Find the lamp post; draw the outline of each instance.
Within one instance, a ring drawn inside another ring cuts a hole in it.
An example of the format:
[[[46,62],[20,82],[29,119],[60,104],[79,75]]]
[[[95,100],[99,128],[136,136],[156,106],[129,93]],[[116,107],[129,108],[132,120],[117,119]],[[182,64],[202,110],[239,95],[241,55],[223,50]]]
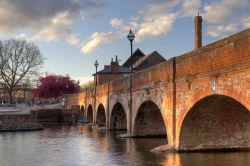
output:
[[[99,62],[98,64],[97,59],[94,64],[96,70],[95,75],[95,88],[97,85],[97,69],[99,65]]]
[[[99,62],[98,64],[97,59],[94,64],[96,70],[95,73],[95,94],[94,107],[94,111],[96,111],[96,95],[97,81],[97,69],[99,65]],[[94,115],[93,118],[93,122],[95,122],[95,119],[94,121],[95,117]]]
[[[131,51],[131,55],[132,57],[133,49],[133,41],[135,37],[135,36],[130,28],[130,31],[128,35],[127,36],[128,40],[130,41]]]
[[[132,99],[132,74],[130,75],[130,111],[129,118],[130,116],[129,120],[130,118],[129,123],[129,131],[131,136],[132,134],[132,106],[133,108]],[[127,37],[130,42],[131,50],[131,56],[132,58],[133,50],[133,41],[135,37],[135,36],[130,28],[129,35],[128,33]],[[133,71],[133,63],[131,63],[131,73],[132,73],[134,72]]]

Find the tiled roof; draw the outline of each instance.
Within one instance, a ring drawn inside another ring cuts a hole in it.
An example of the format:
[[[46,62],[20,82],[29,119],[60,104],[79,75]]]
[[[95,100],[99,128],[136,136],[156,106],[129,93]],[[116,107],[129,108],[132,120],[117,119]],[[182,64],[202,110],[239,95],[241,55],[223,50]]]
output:
[[[138,49],[132,54],[133,55],[129,57],[122,66],[125,67],[130,68],[132,64],[133,64],[137,61],[144,56],[145,56],[143,52],[139,49]]]
[[[133,68],[138,71],[139,70],[141,70],[155,65],[160,63],[164,61],[166,61],[165,58],[160,55],[157,51],[153,51],[153,52],[147,55],[146,55],[138,60],[133,64]]]
[[[118,73],[130,73],[131,71],[129,68],[121,66],[118,66]],[[111,66],[107,65],[109,66],[104,66],[104,69],[97,72],[98,73],[111,73]]]

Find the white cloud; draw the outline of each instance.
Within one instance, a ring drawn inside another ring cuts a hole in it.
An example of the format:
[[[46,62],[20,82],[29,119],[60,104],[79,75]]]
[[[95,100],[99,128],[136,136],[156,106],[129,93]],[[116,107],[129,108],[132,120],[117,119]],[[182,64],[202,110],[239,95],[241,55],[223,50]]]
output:
[[[72,34],[72,30],[71,29],[73,24],[76,20],[76,18],[68,12],[64,12],[53,18],[47,26],[45,26],[41,29],[31,38],[34,40],[53,41],[61,39],[66,39],[67,42],[72,45],[75,45],[79,43],[79,41],[78,37],[74,34]]]
[[[148,37],[154,37],[159,36],[159,35],[168,33],[171,30],[172,26],[173,23],[176,18],[177,14],[171,13],[163,13],[160,15],[153,15],[150,17],[145,18],[144,22],[141,23],[140,22],[138,32],[137,30],[135,41],[138,42]]]
[[[218,1],[213,1],[212,3],[204,5],[204,13],[202,14],[205,21],[208,22],[209,26],[208,26],[206,34],[210,35],[214,37],[220,37],[228,34],[229,33],[233,33],[239,30],[240,27],[247,25],[247,20],[243,19],[243,13],[245,13],[240,10],[245,9],[246,9],[250,6],[250,1],[248,0],[236,0],[238,1],[232,0],[220,0]]]
[[[120,32],[109,32],[105,33],[105,32],[100,33],[98,32],[94,32],[87,40],[87,41],[82,43],[81,48],[81,52],[84,52],[82,53],[87,54],[93,51],[98,47],[105,43],[110,43],[115,41],[115,40],[119,39],[120,35],[121,36]]]
[[[121,19],[115,18],[111,20],[110,23],[112,27],[121,27],[119,26],[123,25],[123,20]]]
[[[15,37],[17,39],[19,39],[24,40],[22,39],[28,40],[29,38],[27,34],[26,33],[22,33],[20,34]]]
[[[125,22],[121,19],[115,18],[110,20],[110,25],[113,27],[118,29],[108,32],[96,32],[92,33],[90,37],[86,41],[82,43],[81,47],[81,51],[85,54],[91,53],[92,52],[103,44],[110,43],[114,42],[121,38],[127,35],[131,28],[136,35],[135,42],[138,42],[146,38],[159,36],[159,35],[168,33],[171,29],[173,23],[177,17],[178,13],[173,13],[167,12],[168,8],[172,7],[180,2],[179,0],[173,1],[164,1],[156,4],[152,4],[146,5],[144,9],[139,11],[139,15],[138,15],[135,20],[133,16],[129,22]]]
[[[61,39],[66,41],[72,45],[77,45],[79,42],[78,36],[72,32],[72,28],[75,22],[83,17],[88,9],[91,9],[103,6],[103,3],[97,3],[91,0],[42,0],[44,1],[36,0],[27,0],[23,1],[17,0],[0,0],[0,34],[10,33],[15,32],[19,29],[22,29],[30,31],[32,35],[25,34],[23,33],[16,36],[16,38],[23,38],[35,40],[52,41]]]
[[[217,1],[211,4],[205,4],[204,9],[204,13],[202,14],[205,20],[209,21],[209,22],[218,24],[219,23],[223,23],[227,20],[230,15],[231,12],[230,12],[233,6],[230,6],[226,5],[221,1]]]
[[[193,16],[197,15],[197,14],[199,11],[199,9],[201,5],[201,0],[184,0],[183,5],[183,10],[184,16]]]
[[[223,34],[224,35],[227,33],[232,33],[236,31],[237,29],[237,25],[233,24],[229,24],[231,25],[228,25],[224,26],[226,25],[213,26],[209,26],[208,29],[207,34],[214,37],[219,37]]]
[[[243,17],[241,21],[244,28],[250,28],[250,16],[246,17]]]
[[[85,54],[88,54],[92,52],[96,49],[104,44],[111,43],[112,43],[120,39],[125,37],[129,31],[129,29],[134,29],[134,30],[138,28],[138,26],[137,22],[133,21],[129,22],[130,23],[125,24],[122,22],[118,21],[118,19],[114,19],[117,21],[115,21],[116,23],[120,22],[121,24],[115,31],[105,32],[96,32],[92,33],[90,37],[84,42],[81,44],[80,49],[81,47],[81,52]],[[114,20],[113,18],[111,21],[111,23],[113,19]],[[118,25],[117,23],[116,25]],[[114,21],[113,22],[114,24]]]
[[[177,18],[178,14],[177,12],[171,12],[170,9],[180,3],[180,1],[178,0],[174,0],[172,1],[162,1],[158,3],[150,4],[146,5],[143,9],[139,11],[139,18],[138,18],[134,21],[137,26],[135,28],[136,35],[135,42],[139,42],[147,38],[152,37],[156,37],[160,35],[169,33],[176,18]]]
[[[67,38],[67,42],[71,45],[75,45],[79,44],[80,40],[76,34],[70,34]]]

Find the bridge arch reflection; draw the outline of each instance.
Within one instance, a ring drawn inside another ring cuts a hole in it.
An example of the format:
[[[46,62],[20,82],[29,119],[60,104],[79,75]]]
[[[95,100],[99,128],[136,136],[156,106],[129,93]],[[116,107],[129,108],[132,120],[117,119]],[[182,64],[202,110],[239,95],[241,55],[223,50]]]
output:
[[[93,123],[93,112],[94,114],[93,109],[92,105],[89,105],[87,111],[87,122],[92,123]]]
[[[84,117],[85,113],[85,110],[83,104],[80,108],[80,113],[81,117]]]

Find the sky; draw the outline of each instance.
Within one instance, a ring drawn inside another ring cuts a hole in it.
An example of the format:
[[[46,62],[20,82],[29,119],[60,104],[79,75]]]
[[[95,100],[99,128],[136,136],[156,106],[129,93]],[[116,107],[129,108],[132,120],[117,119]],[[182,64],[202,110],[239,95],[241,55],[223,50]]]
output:
[[[205,45],[250,27],[250,0],[101,0],[14,0],[0,0],[0,39],[4,40],[12,38],[19,39],[24,39],[35,43],[40,49],[45,58],[45,62],[41,72],[46,73],[52,73],[60,75],[68,75],[82,84],[91,79],[95,70],[94,63],[96,59],[99,63],[98,71],[102,69],[104,65],[110,64],[111,59],[117,55],[121,65],[130,55],[130,44],[127,38],[130,28],[135,33],[135,39],[132,46],[134,50],[138,48],[147,54],[156,50],[166,59],[186,53],[194,49],[194,17],[199,12],[203,19],[203,45]]]

